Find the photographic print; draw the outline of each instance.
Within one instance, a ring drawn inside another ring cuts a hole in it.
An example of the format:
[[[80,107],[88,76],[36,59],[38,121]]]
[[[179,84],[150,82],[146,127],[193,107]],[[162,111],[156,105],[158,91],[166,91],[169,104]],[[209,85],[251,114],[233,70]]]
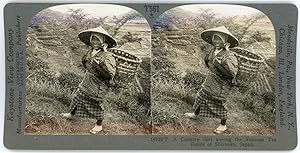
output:
[[[180,2],[176,3],[110,3],[88,4],[42,3],[9,3],[4,8],[5,60],[6,101],[5,105],[4,146],[11,149],[97,150],[121,149],[158,150],[162,149],[173,150],[258,150],[291,150],[297,146],[296,104],[296,53],[298,9],[293,3],[235,3],[209,4]]]
[[[147,134],[151,133],[150,102],[150,57],[151,47],[150,27],[147,21],[141,14],[130,8],[118,5],[102,4],[71,4],[54,6],[43,10],[33,16],[28,25],[26,36],[26,54],[27,66],[26,91],[25,134],[32,135],[86,135],[91,134],[114,135],[126,135]]]
[[[153,133],[167,135],[215,135],[219,134],[228,135],[245,135],[258,136],[267,135],[271,136],[275,134],[275,65],[276,55],[275,32],[272,23],[265,14],[253,8],[238,5],[208,4],[196,4],[194,5],[185,5],[173,8],[161,14],[153,25],[152,38],[152,97]]]

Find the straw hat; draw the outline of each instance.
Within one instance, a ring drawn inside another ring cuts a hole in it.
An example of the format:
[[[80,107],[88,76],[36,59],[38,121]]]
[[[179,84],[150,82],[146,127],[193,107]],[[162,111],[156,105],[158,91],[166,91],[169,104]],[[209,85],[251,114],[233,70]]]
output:
[[[220,26],[222,27],[218,27],[206,30],[201,33],[201,38],[205,41],[211,44],[212,44],[212,37],[214,32],[218,32],[228,35],[227,43],[228,41],[230,44],[229,48],[230,47],[231,48],[235,47],[239,45],[239,42],[237,38],[231,34],[231,32],[224,26]]]
[[[108,48],[112,48],[117,46],[117,43],[115,39],[105,30],[100,26],[99,27],[91,29],[85,30],[79,33],[79,39],[83,42],[88,45],[90,45],[90,37],[92,33],[98,33],[102,34],[106,36],[105,40],[108,44]]]

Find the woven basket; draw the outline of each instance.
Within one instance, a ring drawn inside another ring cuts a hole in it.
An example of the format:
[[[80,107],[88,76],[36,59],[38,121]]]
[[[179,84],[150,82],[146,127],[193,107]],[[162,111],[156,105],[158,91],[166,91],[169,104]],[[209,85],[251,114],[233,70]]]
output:
[[[245,49],[236,47],[234,48],[229,49],[234,52],[238,60],[238,68],[239,66],[237,77],[237,83],[241,85],[246,85],[256,80],[256,78],[259,68],[264,61],[264,59],[259,55],[255,53]]]
[[[118,85],[125,84],[129,82],[131,82],[135,75],[139,66],[142,61],[140,58],[134,55],[128,53],[124,51],[117,49],[109,49],[110,52],[112,52],[114,57],[115,57],[116,63],[116,71],[115,80]]]

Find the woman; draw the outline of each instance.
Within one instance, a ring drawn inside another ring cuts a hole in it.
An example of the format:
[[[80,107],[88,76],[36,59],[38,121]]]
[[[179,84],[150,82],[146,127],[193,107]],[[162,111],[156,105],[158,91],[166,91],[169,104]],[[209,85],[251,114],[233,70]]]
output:
[[[238,62],[233,52],[230,51],[229,48],[238,46],[239,42],[224,26],[215,28],[203,31],[201,34],[202,39],[215,47],[206,55],[205,60],[206,65],[210,70],[206,78],[206,79],[202,85],[202,89],[198,93],[198,97],[194,105],[194,113],[185,113],[186,116],[190,118],[194,118],[198,115],[204,117],[208,117],[217,118],[221,120],[220,125],[213,131],[218,134],[225,132],[227,129],[226,122],[227,118],[226,97],[228,94],[230,89],[236,82],[236,77],[238,69]]]
[[[116,71],[116,62],[111,52],[109,52],[105,49],[115,47],[117,44],[114,38],[107,33],[102,27],[92,29],[83,31],[79,35],[80,40],[93,48],[82,58],[83,65],[87,70],[84,77],[82,81],[79,85],[79,89],[77,90],[74,98],[70,106],[70,112],[61,114],[68,119],[72,119],[76,116],[77,117],[85,117],[95,119],[97,120],[96,124],[90,131],[90,133],[95,134],[99,133],[102,129],[102,122],[104,118],[103,100],[105,96],[110,85],[112,85],[114,81],[113,81]]]

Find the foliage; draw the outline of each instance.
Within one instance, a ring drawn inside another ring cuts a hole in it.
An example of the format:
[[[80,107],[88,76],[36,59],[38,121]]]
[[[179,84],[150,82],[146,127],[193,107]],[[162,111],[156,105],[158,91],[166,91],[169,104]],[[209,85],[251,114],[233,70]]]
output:
[[[251,16],[245,16],[241,19],[236,16],[230,17],[218,17],[216,13],[215,13],[210,9],[200,9],[196,12],[194,12],[198,15],[192,15],[179,8],[175,8],[170,10],[162,15],[160,17],[156,22],[154,28],[163,28],[167,29],[170,26],[175,25],[179,28],[183,29],[187,27],[190,29],[201,29],[205,30],[207,29],[225,25],[237,38],[240,42],[240,47],[247,47],[256,42],[256,41],[261,42],[267,42],[271,39],[266,34],[258,31],[249,31],[250,27],[259,20],[266,16],[262,13],[255,14]]]
[[[196,97],[196,95],[192,89],[181,81],[181,82],[170,81],[170,80],[157,79],[152,81],[152,94],[151,98],[152,104],[152,122],[154,126],[153,128],[155,129],[155,126],[166,126],[170,125],[170,126],[175,129],[177,125],[178,126],[185,128],[182,124],[182,120],[188,121],[185,117],[181,118],[183,114],[182,111],[187,111],[193,104]],[[166,130],[170,130],[168,129],[163,129]]]
[[[114,109],[122,111],[128,113],[131,117],[132,115],[133,119],[138,121],[142,123],[144,122],[148,122],[146,121],[149,120],[149,115],[150,107],[149,100],[145,100],[145,97],[141,97],[143,94],[136,91],[134,86],[130,85],[129,84],[128,88],[120,90],[117,90],[120,92],[114,92],[107,95],[108,103],[110,103]]]
[[[83,12],[83,9],[79,8],[81,9],[74,9],[70,8],[68,11],[68,15],[69,14],[66,18],[67,22],[67,25],[71,28],[75,30],[77,30],[78,27],[82,27],[80,25],[84,24],[84,22],[86,19],[86,18],[89,14]]]
[[[184,24],[185,26],[187,22],[188,24],[188,20],[183,17],[187,17],[190,15],[186,15],[185,12],[181,9],[171,9],[161,15],[160,16],[156,21],[156,23],[154,23],[154,28],[168,28],[172,25],[181,26]]]
[[[271,57],[266,60],[266,62],[270,68],[271,67],[275,72],[275,67],[276,63],[275,65],[276,61],[276,56],[272,57]]]
[[[74,90],[77,89],[77,88],[79,84],[83,78],[80,76],[72,72],[62,72],[57,79],[57,80],[62,87]]]
[[[90,17],[81,9],[71,9],[66,13],[46,9],[37,14],[32,20],[30,31],[27,31],[28,37],[38,41],[34,44],[27,41],[28,54],[27,63],[28,74],[26,88],[27,88],[26,105],[26,130],[35,129],[30,133],[39,134],[39,131],[45,132],[49,129],[51,134],[56,133],[78,133],[73,129],[77,128],[82,132],[93,126],[91,121],[89,125],[79,123],[79,127],[74,127],[73,122],[63,120],[59,113],[68,112],[68,107],[71,102],[78,85],[82,81],[83,71],[81,60],[83,54],[90,49],[77,38],[80,31],[101,26],[111,34],[117,34],[116,38],[122,37],[124,33],[119,30],[131,20],[139,18],[142,16],[136,12],[132,12],[111,18],[112,17]],[[107,127],[108,131],[117,134],[123,133],[128,134],[148,132],[146,127],[150,122],[150,108],[151,104],[150,99],[150,59],[143,59],[142,68],[146,68],[143,72],[145,78],[140,82],[146,92],[142,93],[137,92],[136,85],[128,85],[128,89],[120,89],[112,90],[106,96],[107,101],[104,101],[104,105],[106,114],[107,126],[116,126],[114,130]],[[135,38],[136,32],[132,32],[134,36],[130,43],[141,40],[137,35]],[[55,46],[54,42],[58,42],[59,46]],[[147,32],[141,32],[142,36]],[[37,52],[42,54],[32,54]],[[43,56],[43,52],[48,56]]]
[[[266,124],[268,126],[274,129],[275,125],[274,101],[270,102],[270,97],[273,101],[272,97],[272,93],[268,93],[264,94],[264,96],[259,95],[256,91],[250,90],[246,92],[238,96],[240,97],[235,100],[239,103],[242,104],[242,107],[254,113],[257,117],[262,119]]]
[[[51,71],[50,70],[48,63],[45,62],[40,59],[36,58],[35,59],[29,58],[28,57],[27,62],[28,74],[27,79],[33,80],[44,81],[44,82],[49,81],[51,82],[54,81],[54,76],[55,74]]]
[[[165,80],[178,80],[178,74],[175,69],[175,63],[169,60],[167,57],[162,56],[160,57],[153,57],[152,61],[153,67],[154,68],[152,72],[153,72],[152,78],[161,78]]]
[[[28,70],[32,70],[45,69],[49,69],[49,67],[47,63],[38,58],[32,59],[33,58],[28,58],[27,61],[27,66]]]
[[[28,26],[34,28],[34,27],[37,28],[41,25],[44,24],[59,24],[58,21],[58,20],[63,18],[62,15],[58,14],[55,12],[49,9],[46,9],[33,16],[28,24]],[[52,17],[55,16],[55,18]]]
[[[275,109],[275,93],[273,92],[266,92],[262,94],[262,97],[266,104],[268,104],[274,107]]]
[[[29,27],[34,27],[37,29],[41,29],[42,24],[43,25],[53,25],[60,28],[68,28],[68,30],[80,31],[101,26],[114,36],[115,36],[122,27],[129,21],[135,19],[142,18],[141,14],[135,11],[132,11],[122,15],[118,17],[114,15],[113,19],[108,18],[108,16],[100,17],[89,17],[88,19],[89,14],[85,13],[83,9],[71,9],[73,8],[69,9],[67,13],[62,13],[54,11],[50,9],[46,9],[40,12],[34,16],[31,20],[29,24]],[[114,23],[113,26],[105,23],[110,22]]]
[[[193,99],[195,98],[195,94],[194,90],[187,85],[182,82],[183,81],[178,82],[170,80],[156,79],[158,80],[153,80],[152,85],[152,92],[160,95],[161,96],[165,96],[174,98],[179,99],[185,101],[189,103],[193,103]],[[154,96],[155,98],[155,95]]]
[[[56,82],[52,83],[54,82],[37,81],[28,81],[27,86],[27,93],[30,94],[29,96],[28,94],[28,99],[31,99],[31,95],[36,96],[39,97],[45,97],[53,99],[59,101],[64,104],[69,105],[71,102],[72,93],[70,89],[64,88],[57,83]]]
[[[134,19],[144,17],[141,14],[135,11],[132,11],[124,15],[120,18],[119,18],[114,21],[115,22],[114,33],[113,31],[112,35],[115,36],[119,30],[123,25],[129,21]]]
[[[191,72],[189,72],[181,79],[183,80],[185,84],[194,89],[197,91],[201,89],[201,85],[204,81],[206,77],[206,76],[199,72],[195,71]]]

